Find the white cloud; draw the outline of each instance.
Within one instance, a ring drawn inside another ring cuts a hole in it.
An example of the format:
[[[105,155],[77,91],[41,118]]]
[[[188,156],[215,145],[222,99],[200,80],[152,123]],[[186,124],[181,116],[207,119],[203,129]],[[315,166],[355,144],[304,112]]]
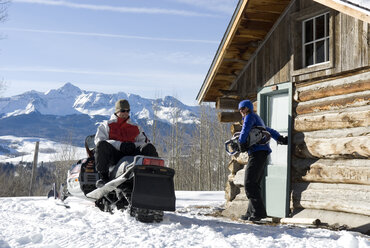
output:
[[[60,31],[46,30],[34,29],[12,28],[0,28],[0,30],[14,31],[25,32],[44,33],[49,34],[73,35],[82,36],[89,36],[102,37],[111,38],[132,39],[137,39],[155,41],[164,41],[175,42],[196,43],[208,43],[217,44],[220,42],[218,41],[207,40],[187,39],[176,39],[172,38],[152,37],[143,36],[121,35],[116,34],[98,33],[92,33],[80,32]]]
[[[214,15],[208,14],[190,11],[172,9],[154,8],[144,8],[124,7],[120,7],[104,5],[100,5],[84,4],[74,3],[66,1],[40,0],[13,0],[11,1],[17,3],[40,4],[45,5],[60,6],[79,9],[84,9],[100,11],[107,11],[124,13],[155,14],[177,15],[186,16],[198,16],[217,17]]]

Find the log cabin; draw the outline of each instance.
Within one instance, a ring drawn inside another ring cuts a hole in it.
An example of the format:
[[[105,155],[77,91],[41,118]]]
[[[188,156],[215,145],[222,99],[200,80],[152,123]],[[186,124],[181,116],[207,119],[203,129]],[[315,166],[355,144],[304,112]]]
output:
[[[197,97],[198,102],[214,102],[219,112],[218,117],[220,122],[232,123],[231,134],[241,130],[241,116],[237,108],[240,101],[246,99],[252,100],[258,113],[267,125],[289,136],[289,146],[278,145],[273,141],[269,142],[272,149],[263,184],[265,204],[268,216],[279,218],[312,218],[331,225],[342,226],[368,233],[370,229],[370,49],[370,0],[240,0],[236,8]],[[247,200],[244,189],[244,167],[248,159],[247,155],[242,153],[231,157],[229,165],[230,174],[226,183],[225,192],[226,203],[223,215],[233,218],[237,218],[246,212]]]

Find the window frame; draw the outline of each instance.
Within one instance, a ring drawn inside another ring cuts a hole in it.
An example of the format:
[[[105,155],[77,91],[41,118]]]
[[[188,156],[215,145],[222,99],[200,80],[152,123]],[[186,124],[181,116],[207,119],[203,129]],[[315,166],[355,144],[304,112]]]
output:
[[[328,63],[330,62],[329,53],[330,49],[330,45],[328,45],[328,43],[330,44],[330,33],[328,29],[330,20],[330,13],[328,10],[327,12],[308,18],[302,21],[302,62],[303,68],[307,68],[318,65]],[[321,38],[316,39],[316,30],[317,26],[316,24],[316,20],[322,16],[324,16],[324,36]],[[317,53],[316,44],[316,43],[320,41],[324,41],[324,61],[322,62],[316,62]],[[310,45],[313,44],[313,63],[309,65],[306,64],[306,46]],[[313,22],[312,36],[312,41],[306,42],[306,26],[305,24],[312,20]]]
[[[334,19],[336,11],[327,7],[320,5],[316,5],[307,8],[301,9],[298,11],[291,13],[290,19],[291,27],[291,38],[292,50],[291,69],[292,67],[291,75],[294,77],[307,74],[321,71],[334,68],[335,52],[335,23]],[[321,63],[315,64],[305,67],[305,64],[303,60],[303,21],[305,21],[322,15],[328,13],[329,13],[329,28],[328,32],[329,38],[329,49],[328,58],[329,60]]]

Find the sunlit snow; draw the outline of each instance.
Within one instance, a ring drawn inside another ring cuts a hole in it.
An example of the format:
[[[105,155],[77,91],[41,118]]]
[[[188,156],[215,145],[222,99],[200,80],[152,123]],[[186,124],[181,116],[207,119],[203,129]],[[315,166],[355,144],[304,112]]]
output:
[[[346,231],[332,231],[324,229],[297,227],[285,225],[271,226],[249,224],[218,217],[209,216],[216,208],[221,207],[224,202],[224,192],[202,192],[176,191],[176,212],[165,212],[163,222],[147,224],[139,222],[129,215],[128,211],[116,211],[112,214],[102,212],[91,202],[73,197],[67,198],[66,203],[71,207],[69,208],[55,204],[54,200],[43,197],[26,197],[0,198],[0,247],[4,248],[13,247],[118,247],[138,248],[155,247],[161,248],[176,247],[215,247],[224,248],[247,247],[259,248],[272,247],[290,247],[295,248],[306,247],[329,248],[341,247],[346,248],[364,248],[370,246],[369,237],[358,233]]]

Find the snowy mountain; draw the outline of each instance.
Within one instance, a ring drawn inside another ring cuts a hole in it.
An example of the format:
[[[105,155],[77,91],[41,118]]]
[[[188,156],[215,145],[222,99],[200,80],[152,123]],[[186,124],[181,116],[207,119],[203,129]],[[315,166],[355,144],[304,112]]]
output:
[[[267,247],[296,248],[306,247],[329,248],[337,247],[356,248],[370,247],[369,237],[356,232],[344,231],[333,231],[325,229],[280,225],[275,226],[248,224],[220,217],[212,217],[212,212],[224,205],[224,192],[216,191],[209,192],[183,191],[176,191],[176,212],[165,212],[163,222],[146,224],[137,221],[126,211],[117,211],[112,214],[102,212],[91,202],[73,197],[67,198],[66,202],[70,207],[57,206],[52,199],[44,197],[6,197],[0,198],[0,247],[6,248],[15,247],[135,247],[164,247],[168,248],[207,247],[221,248],[234,247],[240,248],[244,247],[263,248]]]
[[[95,92],[82,90],[70,83],[66,83],[63,87],[45,92],[30,91],[16,96],[0,98],[0,136],[4,136],[11,135],[17,137],[35,137],[42,138],[57,142],[71,142],[78,146],[83,146],[83,142],[85,137],[96,132],[97,125],[104,120],[108,119],[114,111],[115,102],[120,99],[126,99],[130,102],[131,110],[131,119],[142,127],[148,136],[152,139],[154,121],[156,121],[156,135],[163,139],[170,135],[171,125],[177,122],[184,132],[184,140],[188,139],[192,134],[195,125],[199,120],[199,106],[188,106],[182,103],[174,97],[167,96],[162,99],[149,99],[143,98],[138,95],[121,92],[114,94],[106,94]]]
[[[174,123],[174,117],[178,112],[178,117],[177,121],[181,123],[192,124],[198,121],[198,107],[189,106],[185,105],[173,97],[167,96],[163,99],[147,99],[134,94],[128,94],[121,92],[114,94],[106,94],[82,90],[70,83],[67,83],[59,89],[51,90],[45,93],[34,91],[30,91],[16,96],[4,98],[0,98],[0,116],[3,118],[25,114],[36,113],[43,115],[49,115],[62,116],[78,114],[86,114],[90,116],[110,116],[114,111],[114,105],[117,100],[122,99],[126,99],[130,102],[133,119],[156,119],[170,123]]]

